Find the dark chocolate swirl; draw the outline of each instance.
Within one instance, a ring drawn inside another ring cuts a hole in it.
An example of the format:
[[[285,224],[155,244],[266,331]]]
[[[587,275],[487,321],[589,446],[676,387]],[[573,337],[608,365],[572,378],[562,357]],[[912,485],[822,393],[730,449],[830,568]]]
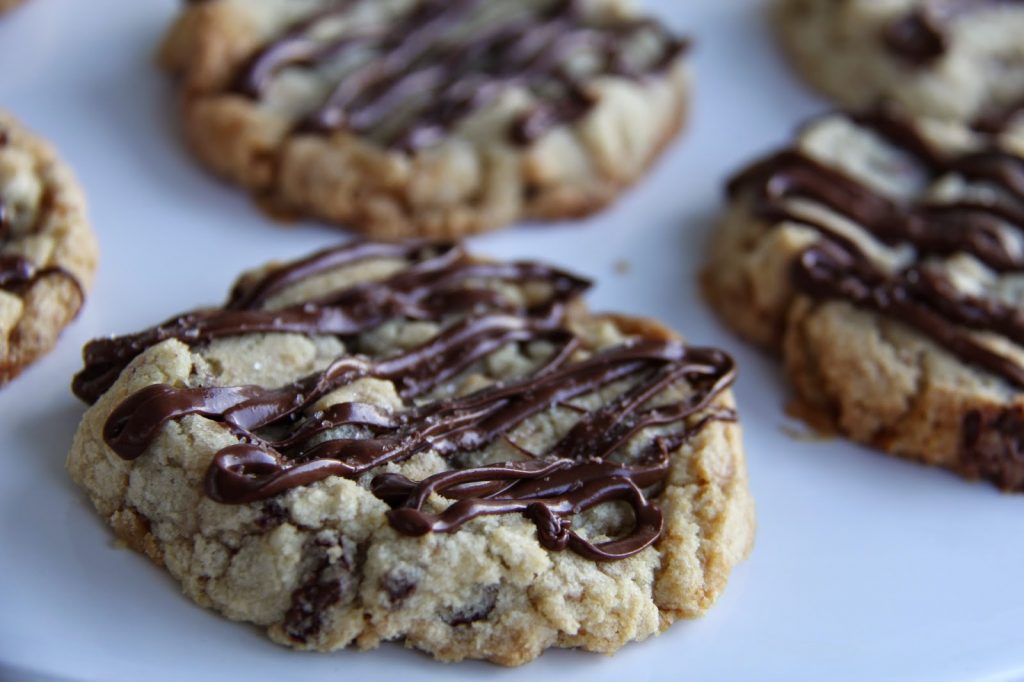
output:
[[[941,58],[948,52],[950,45],[949,27],[951,23],[965,15],[1002,6],[1022,5],[1021,0],[929,0],[888,24],[883,31],[883,42],[890,52],[910,64],[920,67],[926,66]]]
[[[265,311],[257,308],[291,284],[365,258],[395,257],[408,259],[408,266],[386,280],[348,287],[305,306],[334,306],[330,319],[346,323],[303,326],[304,333],[359,334],[394,318],[439,320],[456,315],[432,340],[393,356],[345,355],[322,371],[276,389],[253,386],[192,388],[153,384],[129,396],[112,411],[104,425],[104,440],[124,459],[141,457],[166,422],[197,414],[219,423],[239,441],[215,454],[206,475],[206,493],[226,505],[254,502],[333,476],[357,478],[387,464],[432,451],[451,461],[454,469],[419,482],[384,472],[372,477],[370,490],[393,507],[388,522],[401,533],[453,532],[475,517],[519,512],[535,522],[540,543],[551,550],[567,549],[595,560],[609,561],[634,555],[661,537],[662,515],[649,493],[657,494],[668,473],[669,455],[710,419],[732,420],[732,411],[711,406],[734,378],[733,360],[718,350],[687,347],[675,341],[634,340],[579,360],[580,342],[564,323],[564,308],[587,287],[583,280],[534,263],[490,264],[471,260],[454,244],[357,245],[325,251],[239,284],[226,307],[197,318],[186,317],[103,348],[107,358],[124,358],[165,337],[201,342],[225,333],[274,330],[271,322],[236,324],[239,312],[277,314],[291,310]],[[504,345],[546,341],[551,353],[530,374],[457,397],[429,399],[432,391]],[[367,376],[393,382],[408,408],[396,412],[362,402],[342,402],[314,412],[312,406],[331,391]],[[571,528],[573,517],[596,505],[622,501],[633,509],[633,527],[615,539],[592,543]],[[545,411],[560,408],[576,413],[574,425],[545,453],[530,452],[512,440],[514,427]],[[511,307],[490,288],[466,286],[467,281],[495,280],[546,282],[551,293],[547,301],[532,308]],[[524,460],[460,468],[462,455],[478,452],[501,439],[513,447]],[[570,401],[627,381],[629,386],[597,409],[587,410]],[[435,491],[454,502],[439,515],[423,511],[424,502]],[[687,386],[688,399],[661,404],[654,399],[676,386]],[[623,462],[623,448],[644,432],[646,447]],[[279,317],[286,330],[294,329],[290,316]],[[107,377],[109,367],[89,375]]]
[[[915,263],[895,273],[884,272],[849,239],[823,223],[796,212],[787,200],[800,198],[822,206],[864,228],[879,241],[889,245],[912,244],[918,258],[968,253],[999,273],[1024,272],[1024,253],[1006,240],[1006,231],[1024,232],[1024,160],[1000,148],[992,148],[951,156],[934,147],[916,131],[913,125],[891,110],[881,110],[853,117],[857,123],[868,128],[911,156],[925,173],[934,178],[947,173],[958,173],[968,180],[998,189],[998,194],[985,201],[975,200],[946,203],[903,203],[887,198],[842,172],[826,166],[795,150],[781,152],[746,169],[729,183],[729,193],[751,192],[756,215],[772,223],[791,221],[819,231],[824,238],[801,255],[793,265],[793,282],[800,291],[817,299],[841,299],[906,322],[966,362],[980,366],[1019,387],[1024,387],[1024,369],[1016,362],[976,341],[970,332],[990,330],[1024,346],[1024,312],[996,301],[962,294],[941,272]]]
[[[538,101],[513,123],[508,139],[517,144],[527,144],[558,125],[574,121],[588,112],[595,101],[581,80],[572,74],[568,63],[587,53],[597,62],[593,76],[616,76],[637,79],[665,70],[689,45],[671,34],[661,25],[650,20],[596,19],[587,15],[574,0],[556,0],[536,8],[524,6],[520,15],[505,21],[479,19],[491,8],[484,0],[418,0],[409,10],[382,25],[348,30],[333,38],[321,38],[317,31],[332,21],[344,21],[358,2],[347,0],[320,11],[294,25],[255,54],[237,78],[235,91],[250,98],[260,98],[275,75],[287,68],[315,68],[333,60],[359,59],[359,54],[373,54],[340,77],[325,100],[299,125],[303,131],[328,132],[341,129],[370,137],[390,148],[412,151],[434,143],[461,120],[495,100],[504,90],[514,86],[527,88]],[[658,44],[653,57],[638,61],[628,48],[635,37],[651,35]],[[482,24],[471,31],[463,29],[474,22]]]

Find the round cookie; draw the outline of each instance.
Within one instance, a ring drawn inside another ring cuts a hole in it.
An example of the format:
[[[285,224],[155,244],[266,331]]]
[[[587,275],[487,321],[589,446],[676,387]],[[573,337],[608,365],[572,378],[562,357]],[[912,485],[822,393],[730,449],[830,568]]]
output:
[[[496,263],[471,257],[454,243],[353,243],[242,276],[225,307],[197,310],[135,335],[94,341],[84,351],[85,367],[72,384],[78,395],[92,404],[80,427],[66,465],[120,538],[168,569],[191,598],[230,617],[264,626],[275,641],[301,649],[371,648],[394,639],[445,660],[480,658],[507,665],[521,665],[553,645],[607,653],[660,632],[677,619],[701,616],[724,588],[731,569],[750,550],[755,522],[732,395],[733,362],[721,351],[686,346],[676,335],[653,321],[587,312],[580,297],[588,282],[537,263]]]
[[[249,189],[274,211],[312,216],[342,224],[377,238],[417,236],[449,238],[493,229],[521,219],[556,219],[586,215],[603,207],[641,176],[681,126],[687,101],[686,43],[652,20],[636,16],[622,0],[530,0],[512,3],[436,0],[213,0],[187,6],[165,39],[160,61],[180,79],[185,132],[195,154],[216,173]]]
[[[82,305],[93,278],[98,256],[96,241],[86,216],[84,197],[73,174],[46,143],[25,129],[9,115],[0,112],[0,386],[10,381],[27,366],[52,348],[63,328],[74,319]]]
[[[897,455],[952,469],[969,478],[985,478],[1008,490],[1024,490],[1024,210],[1024,148],[1019,137],[983,135],[958,124],[906,118],[890,109],[856,115],[832,114],[811,122],[800,132],[794,145],[745,169],[729,183],[729,208],[716,230],[704,281],[707,298],[724,319],[746,338],[782,354],[787,375],[796,387],[797,411],[852,438]]]
[[[20,5],[25,0],[0,0],[0,12],[5,12],[14,8]]]
[[[842,0],[775,0],[774,19],[780,39],[799,71],[811,84],[847,108],[859,109],[890,100],[912,114],[952,119],[983,128],[1024,113],[1024,14],[1024,3],[999,0]]]

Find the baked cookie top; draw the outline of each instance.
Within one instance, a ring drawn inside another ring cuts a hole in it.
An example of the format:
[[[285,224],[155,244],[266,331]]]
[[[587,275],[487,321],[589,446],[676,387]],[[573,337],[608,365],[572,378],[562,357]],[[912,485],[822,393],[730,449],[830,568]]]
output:
[[[842,3],[829,0],[778,0],[776,19],[784,44],[803,74],[817,87],[847,107],[862,108],[887,99],[918,115],[955,119],[989,131],[995,126],[1004,127],[1024,111],[1024,43],[1019,39],[1024,30],[1024,3],[1011,0],[850,0]]]
[[[595,210],[637,177],[680,125],[685,97],[683,58],[688,44],[654,21],[636,16],[620,0],[529,0],[525,2],[466,0],[315,0],[307,2],[215,0],[188,6],[171,31],[161,53],[164,64],[181,77],[186,131],[198,156],[218,172],[257,191],[277,207],[341,222],[376,236],[451,236],[493,228],[523,217],[566,217]]]
[[[991,479],[1007,489],[1024,489],[1024,450],[1020,436],[1024,418],[1024,149],[1018,137],[985,135],[957,124],[907,118],[889,108],[864,114],[831,114],[807,124],[792,147],[751,165],[729,183],[730,210],[717,231],[710,265],[704,274],[708,294],[727,320],[749,338],[782,351],[802,402],[853,437],[895,452]]]
[[[96,242],[86,215],[84,197],[73,174],[58,158],[50,146],[24,128],[10,116],[0,112],[0,386],[12,379],[37,358],[51,349],[62,329],[74,318],[84,302],[86,292],[91,285],[98,255]]]
[[[586,313],[580,297],[589,284],[579,277],[536,263],[498,263],[471,257],[455,243],[358,243],[323,251],[295,262],[270,266],[241,277],[224,307],[196,310],[137,334],[94,341],[85,348],[85,367],[73,382],[77,395],[92,403],[68,459],[69,471],[124,540],[166,566],[198,603],[268,628],[271,638],[294,647],[325,650],[397,639],[448,661],[471,657],[519,665],[552,645],[608,652],[704,611],[724,586],[730,568],[748,552],[753,532],[752,509],[731,393],[733,362],[719,350],[691,347],[653,321]]]

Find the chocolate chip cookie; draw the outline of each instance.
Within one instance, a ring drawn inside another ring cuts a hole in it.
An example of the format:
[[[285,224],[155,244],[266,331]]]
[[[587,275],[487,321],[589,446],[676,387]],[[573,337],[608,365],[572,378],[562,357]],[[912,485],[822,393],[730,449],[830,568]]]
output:
[[[487,2],[480,0],[320,0],[298,3],[281,0],[212,0],[188,5],[171,30],[160,53],[163,65],[180,79],[185,132],[195,154],[216,173],[251,190],[276,211],[318,217],[381,238],[414,236],[448,238],[493,229],[521,219],[557,219],[584,215],[603,207],[640,176],[681,126],[687,99],[686,42],[653,20],[636,15],[619,0],[528,0],[524,2]]]
[[[985,478],[1008,490],[1024,491],[1024,149],[1014,137],[986,135],[956,123],[913,119],[888,108],[863,113],[829,115],[808,123],[791,147],[759,161],[737,175],[728,186],[729,207],[716,232],[704,279],[707,297],[728,323],[747,338],[782,354],[787,374],[795,385],[799,411],[825,422],[850,438],[905,457],[952,469],[970,478]]]
[[[90,404],[68,458],[68,469],[123,541],[165,567],[197,603],[266,629],[275,641],[301,649],[371,648],[394,639],[445,660],[480,658],[511,666],[530,661],[548,647],[575,647],[606,653],[660,632],[675,620],[702,615],[724,588],[731,568],[749,552],[755,523],[731,389],[733,362],[723,351],[689,346],[653,320],[587,313],[581,297],[589,283],[576,275],[533,262],[495,262],[471,256],[458,244],[357,242],[245,274],[222,307],[195,310],[137,334],[96,340],[88,345],[73,390]]]
[[[11,116],[0,112],[0,385],[9,382],[27,366],[52,348],[64,327],[74,319],[83,304],[95,270],[98,256],[97,244],[86,215],[84,196],[74,176],[49,145],[24,128]]]
[[[800,71],[814,86],[846,107],[862,108],[886,99],[917,115],[954,119],[983,129],[1006,125],[1014,118],[1024,128],[1024,46],[1024,2],[997,0],[844,0],[776,0],[774,17],[783,45]]]

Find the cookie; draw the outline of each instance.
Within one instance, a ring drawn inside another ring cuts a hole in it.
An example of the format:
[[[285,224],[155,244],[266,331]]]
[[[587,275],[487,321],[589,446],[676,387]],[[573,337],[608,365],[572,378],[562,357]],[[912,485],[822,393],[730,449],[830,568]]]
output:
[[[1024,4],[999,0],[890,0],[776,0],[774,20],[782,42],[799,71],[814,86],[847,108],[862,109],[887,99],[913,114],[954,120],[984,128],[992,122],[1018,117],[1024,110],[1024,20]]]
[[[603,207],[642,174],[681,126],[687,101],[686,43],[655,21],[635,15],[621,0],[529,0],[525,2],[486,2],[482,0],[317,0],[294,4],[283,0],[213,0],[188,6],[171,29],[160,52],[163,65],[180,79],[185,135],[198,158],[218,174],[249,189],[277,213],[304,215],[342,224],[377,238],[409,237],[451,238],[498,228],[519,219],[550,220],[586,215]]]
[[[732,327],[749,339],[781,354],[797,395],[797,412],[829,425],[853,439],[900,456],[952,469],[967,477],[988,479],[1006,490],[1024,491],[1024,188],[1024,147],[1018,137],[984,135],[956,123],[911,119],[888,108],[861,114],[833,114],[813,121],[802,130],[793,146],[752,165],[730,181],[728,211],[716,230],[704,282],[708,299]]]
[[[477,657],[510,666],[528,662],[549,647],[575,647],[607,653],[706,611],[724,587],[731,568],[749,552],[755,521],[732,394],[733,362],[719,350],[689,346],[653,320],[587,313],[581,297],[589,283],[578,277],[534,262],[499,263],[472,257],[456,244],[358,242],[243,275],[224,307],[197,310],[137,334],[93,341],[84,351],[85,365],[72,386],[89,403],[66,466],[122,540],[165,567],[197,603],[266,629],[273,640],[300,649],[370,648],[394,639],[448,661]]]
[[[0,12],[4,12],[9,10],[21,4],[24,0],[0,0]]]
[[[0,385],[7,383],[26,367],[53,347],[62,329],[74,319],[83,304],[96,267],[98,250],[86,213],[84,197],[73,174],[49,146],[6,114],[0,113]]]

